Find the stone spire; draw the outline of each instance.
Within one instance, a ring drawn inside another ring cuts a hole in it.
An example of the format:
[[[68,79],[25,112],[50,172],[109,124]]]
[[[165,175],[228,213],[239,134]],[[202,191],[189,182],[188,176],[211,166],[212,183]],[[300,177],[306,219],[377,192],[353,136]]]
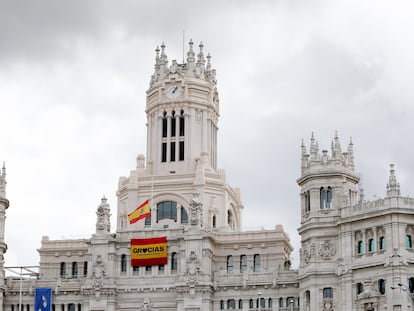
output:
[[[7,185],[6,178],[6,171],[5,162],[3,162],[3,165],[0,174],[0,198],[5,198],[6,196],[6,183]]]
[[[394,164],[391,164],[390,167],[390,172],[389,181],[387,184],[387,195],[388,197],[395,196],[399,196],[400,194],[400,186],[398,182],[397,181],[395,173]]]
[[[195,54],[193,50],[193,43],[192,39],[190,39],[189,46],[189,51],[187,53],[187,61],[188,69],[192,69],[194,67],[195,59]]]

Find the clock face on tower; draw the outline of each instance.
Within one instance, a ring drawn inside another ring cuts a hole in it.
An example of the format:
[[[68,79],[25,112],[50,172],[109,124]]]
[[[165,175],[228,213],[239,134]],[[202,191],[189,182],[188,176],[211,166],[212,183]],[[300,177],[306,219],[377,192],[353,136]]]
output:
[[[180,94],[181,94],[181,90],[176,84],[172,85],[167,88],[166,95],[169,99],[175,99],[179,98]]]

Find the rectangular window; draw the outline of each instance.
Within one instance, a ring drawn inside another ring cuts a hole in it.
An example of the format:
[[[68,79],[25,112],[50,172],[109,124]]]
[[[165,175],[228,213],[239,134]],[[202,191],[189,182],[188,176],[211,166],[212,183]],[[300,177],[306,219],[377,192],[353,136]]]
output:
[[[159,265],[158,268],[159,274],[163,274],[165,270],[165,265]]]
[[[132,272],[133,270],[133,275],[138,275],[139,273],[139,266],[133,266]]]
[[[168,120],[165,116],[162,120],[162,137],[167,137],[167,120]]]
[[[161,160],[162,162],[166,162],[167,158],[167,143],[162,143],[162,151]]]
[[[385,285],[385,281],[384,279],[380,279],[378,282],[378,288],[381,295],[384,295],[385,293],[386,288]]]
[[[357,252],[359,254],[363,254],[364,252],[364,250],[363,241],[358,241]]]
[[[363,285],[362,283],[357,283],[356,289],[357,293],[357,294],[361,294],[364,290]]]
[[[247,270],[247,259],[246,255],[241,255],[240,258],[240,272],[243,272]]]
[[[179,160],[182,161],[184,160],[184,141],[180,141],[179,144]]]
[[[184,116],[181,116],[179,119],[179,131],[180,136],[184,136],[185,134],[185,120]]]
[[[83,265],[83,273],[84,277],[86,277],[88,273],[88,263],[86,260]]]
[[[323,291],[323,298],[333,298],[333,291],[331,287],[326,287],[328,288],[324,288]]]
[[[77,278],[78,276],[78,263],[76,262],[72,262],[72,278]]]
[[[151,274],[152,268],[152,266],[146,266],[145,268],[146,274]]]
[[[176,118],[174,117],[172,117],[171,122],[171,137],[175,137],[176,135]]]
[[[379,239],[379,250],[385,250],[385,237],[383,236],[382,235]]]
[[[176,144],[175,142],[171,142],[170,145],[170,161],[173,162],[175,161],[175,148]]]

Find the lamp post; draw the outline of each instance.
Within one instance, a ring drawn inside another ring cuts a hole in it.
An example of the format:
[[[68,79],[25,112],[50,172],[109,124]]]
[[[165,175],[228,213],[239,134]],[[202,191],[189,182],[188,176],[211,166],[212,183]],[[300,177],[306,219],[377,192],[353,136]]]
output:
[[[261,292],[258,292],[258,310],[260,311],[261,309]]]
[[[289,299],[290,309],[292,311],[293,311],[294,307],[294,298],[293,297]]]

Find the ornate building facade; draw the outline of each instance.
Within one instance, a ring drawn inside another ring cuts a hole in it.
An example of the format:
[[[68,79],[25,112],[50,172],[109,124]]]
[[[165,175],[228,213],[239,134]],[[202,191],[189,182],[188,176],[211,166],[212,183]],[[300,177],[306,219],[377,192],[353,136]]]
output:
[[[302,244],[299,270],[290,268],[292,247],[288,235],[279,224],[272,230],[242,231],[242,203],[239,189],[231,187],[223,170],[217,168],[217,138],[220,100],[210,55],[205,56],[201,42],[196,53],[190,40],[186,63],[168,62],[164,44],[156,50],[155,67],[146,96],[147,134],[147,155],[138,155],[135,167],[127,177],[121,177],[118,184],[115,232],[111,232],[111,208],[104,197],[96,211],[96,229],[89,239],[50,240],[46,235],[41,242],[39,267],[27,268],[28,276],[22,279],[1,278],[0,311],[30,311],[35,308],[33,296],[36,288],[52,288],[52,311],[111,311],[168,310],[205,311],[235,309],[242,310],[293,310],[297,311],[338,310],[411,310],[414,285],[414,251],[412,244],[414,229],[414,199],[401,197],[393,166],[391,167],[386,198],[367,203],[358,187],[359,178],[354,169],[353,145],[351,141],[346,152],[342,152],[339,138],[335,135],[330,154],[324,149],[320,154],[316,140],[312,136],[309,153],[302,145],[301,175],[297,181],[300,187],[301,217],[299,232]],[[3,255],[7,248],[4,235],[5,212],[9,205],[5,192],[6,176],[4,167],[0,177],[0,270],[4,273]],[[132,241],[149,243],[160,237],[168,241],[160,247],[165,253],[161,264],[134,264],[134,258],[154,258],[158,245],[132,247]],[[129,215],[148,199],[152,216],[131,223]]]

